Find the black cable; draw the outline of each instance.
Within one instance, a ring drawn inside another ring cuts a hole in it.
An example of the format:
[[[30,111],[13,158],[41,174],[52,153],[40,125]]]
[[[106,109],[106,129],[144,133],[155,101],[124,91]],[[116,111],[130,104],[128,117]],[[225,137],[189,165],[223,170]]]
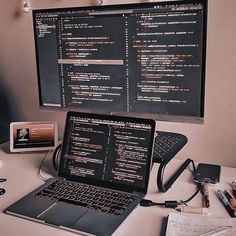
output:
[[[196,171],[196,167],[194,162],[191,158],[191,161],[193,169],[193,173],[192,173],[195,177]]]
[[[159,206],[163,206],[167,208],[176,208],[177,206],[185,204],[186,206],[189,201],[190,201],[200,192],[201,188],[201,184],[197,183],[196,182],[197,188],[193,195],[190,197],[188,199],[179,201],[179,202],[174,200],[166,201],[162,203],[154,202],[150,200],[146,199],[142,199],[140,202],[140,206],[146,207],[155,206],[155,205]],[[193,160],[189,159],[189,163],[192,163],[193,169],[192,175],[193,173],[193,176],[196,172],[196,169],[195,164]]]
[[[140,206],[148,207],[151,206],[160,205],[160,206],[164,205],[164,203],[160,203],[154,202],[148,199],[142,199],[140,202]]]
[[[179,202],[182,203],[178,205],[184,204],[186,205],[189,201],[190,201],[200,192],[201,188],[201,184],[197,184],[197,189],[195,193],[188,199],[184,201]]]
[[[200,191],[201,188],[198,184],[197,189],[191,197],[186,200],[182,200],[178,202],[179,201],[172,200],[163,202],[163,203],[154,202],[150,200],[146,199],[142,199],[140,202],[140,206],[147,207],[158,205],[159,206],[165,206],[167,208],[175,208],[180,205],[184,205],[183,204],[187,205],[187,203],[193,199]]]
[[[59,152],[60,154],[62,144],[59,144],[56,148],[53,154],[52,159],[53,166],[56,171],[58,170],[59,160]]]
[[[167,165],[172,159],[173,158],[171,158],[162,162],[159,167],[157,175],[157,185],[160,192],[166,192],[178,178],[189,165],[191,163],[192,163],[194,172],[196,172],[195,164],[194,163],[192,159],[188,158],[184,161],[184,162],[179,168],[170,178],[164,185],[164,183],[163,178],[164,180],[164,175],[165,169]]]

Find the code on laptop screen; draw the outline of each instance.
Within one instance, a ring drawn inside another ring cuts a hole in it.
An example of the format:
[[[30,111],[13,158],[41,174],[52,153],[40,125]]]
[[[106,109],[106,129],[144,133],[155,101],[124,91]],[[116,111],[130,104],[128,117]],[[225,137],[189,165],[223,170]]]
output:
[[[108,120],[70,116],[67,122],[67,137],[64,141],[64,147],[62,167],[62,172],[68,176],[75,176],[121,184],[130,185],[143,188],[145,181],[145,177],[147,169],[147,164],[150,163],[152,144],[152,129],[151,125],[137,123],[126,121]]]

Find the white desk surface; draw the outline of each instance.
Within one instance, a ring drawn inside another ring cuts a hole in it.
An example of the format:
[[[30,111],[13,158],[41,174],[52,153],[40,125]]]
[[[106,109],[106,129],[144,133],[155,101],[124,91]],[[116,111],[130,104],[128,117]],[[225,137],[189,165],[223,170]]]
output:
[[[73,233],[38,223],[8,215],[2,212],[7,207],[37,187],[44,183],[37,175],[40,163],[46,152],[37,153],[9,154],[9,143],[0,145],[0,160],[4,160],[4,165],[0,169],[0,178],[7,178],[6,182],[0,184],[0,188],[6,188],[6,193],[0,197],[0,235],[9,236],[29,235],[40,236],[74,236],[79,234]],[[114,234],[116,236],[129,236],[133,235],[138,236],[155,236],[162,235],[163,221],[170,211],[174,212],[174,209],[161,208],[157,206],[147,207],[142,207],[138,206],[118,229]],[[193,194],[196,188],[192,181],[192,177],[190,172],[187,168],[182,175],[177,180],[169,191],[165,193],[161,193],[157,192],[156,179],[158,164],[155,164],[152,169],[149,184],[148,192],[145,198],[158,202],[162,202],[166,200],[185,200]],[[220,184],[210,185],[209,189],[210,193],[210,216],[223,217],[229,218],[228,214],[217,198],[215,193],[217,189],[224,189],[230,187],[229,183],[236,179],[236,168],[221,167],[221,179]],[[49,173],[55,174],[51,166],[51,154],[49,154],[44,163],[42,175],[49,177],[53,175]],[[181,165],[182,160],[172,160],[166,168],[166,175],[173,173],[176,168]],[[200,207],[202,203],[202,198],[199,193],[188,205]]]

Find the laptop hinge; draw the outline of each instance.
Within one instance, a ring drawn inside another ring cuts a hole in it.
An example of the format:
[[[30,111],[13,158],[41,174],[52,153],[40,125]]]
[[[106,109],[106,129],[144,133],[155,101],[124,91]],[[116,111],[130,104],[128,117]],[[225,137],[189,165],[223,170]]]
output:
[[[134,191],[133,190],[132,194],[138,196],[145,196],[145,193]]]
[[[66,178],[64,177],[59,177],[58,175],[57,179],[62,180],[66,180]]]

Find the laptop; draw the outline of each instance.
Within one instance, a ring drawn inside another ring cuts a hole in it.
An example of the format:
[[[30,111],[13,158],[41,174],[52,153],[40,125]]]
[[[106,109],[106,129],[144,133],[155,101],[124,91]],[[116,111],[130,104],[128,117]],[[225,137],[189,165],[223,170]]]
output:
[[[150,119],[134,118],[108,115],[74,112],[68,112],[67,116],[58,172],[56,177],[49,180],[44,184],[7,208],[5,213],[70,231],[79,233],[83,235],[97,235],[101,236],[112,235],[119,226],[136,207],[147,192],[149,176],[151,168],[151,162],[155,130],[155,121]]]

